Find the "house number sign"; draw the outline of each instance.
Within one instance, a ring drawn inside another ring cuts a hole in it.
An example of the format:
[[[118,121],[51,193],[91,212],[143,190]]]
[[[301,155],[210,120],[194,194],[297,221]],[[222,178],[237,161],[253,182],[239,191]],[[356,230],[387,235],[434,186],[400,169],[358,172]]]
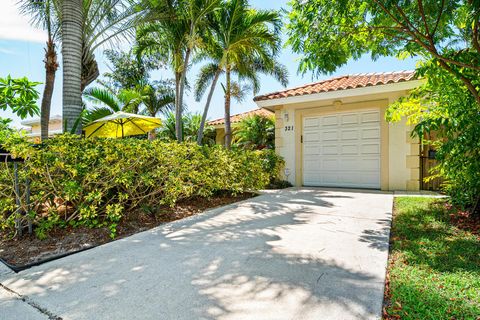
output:
[[[285,126],[285,131],[293,131],[294,130],[294,126]]]

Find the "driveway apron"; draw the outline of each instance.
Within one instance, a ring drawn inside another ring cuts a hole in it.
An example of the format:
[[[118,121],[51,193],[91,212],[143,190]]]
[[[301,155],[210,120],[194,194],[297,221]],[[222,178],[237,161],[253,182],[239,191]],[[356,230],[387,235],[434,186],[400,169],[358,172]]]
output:
[[[5,289],[11,290],[0,295],[0,319],[6,319],[2,308],[12,307],[22,301],[42,311],[46,319],[216,319],[224,320],[239,319],[381,319],[381,314],[391,218],[393,195],[377,191],[307,188],[292,188],[279,191],[269,191],[257,197],[235,204],[211,210],[194,217],[163,225],[151,230],[17,273],[0,272],[0,282]]]

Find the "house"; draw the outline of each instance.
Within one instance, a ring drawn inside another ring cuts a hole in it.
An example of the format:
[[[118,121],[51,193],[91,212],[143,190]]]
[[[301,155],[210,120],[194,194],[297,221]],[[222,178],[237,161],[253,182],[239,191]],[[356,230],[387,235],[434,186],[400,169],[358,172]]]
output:
[[[347,75],[255,97],[254,100],[259,107],[275,112],[276,122],[276,152],[286,160],[285,178],[297,186],[316,186],[362,188],[389,190],[420,190],[420,147],[418,139],[412,139],[410,135],[412,127],[406,124],[405,120],[395,123],[386,123],[385,112],[388,106],[399,98],[408,94],[410,90],[420,85],[423,81],[416,79],[413,70],[400,72],[374,73]]]
[[[246,112],[234,115],[230,117],[232,132],[234,132],[236,128],[241,121],[242,120],[251,116],[257,115],[267,117],[272,116],[276,113],[268,109],[259,108],[252,110]],[[220,118],[208,122],[207,124],[215,128],[216,134],[216,144],[224,144],[225,138],[225,118]]]
[[[29,120],[25,120],[20,123],[24,126],[29,127],[26,131],[28,132],[27,137],[31,137],[36,142],[40,142],[41,130],[40,122],[40,118],[36,118]],[[50,118],[49,125],[49,136],[52,136],[56,134],[60,134],[63,132],[62,119],[61,115],[55,115]]]

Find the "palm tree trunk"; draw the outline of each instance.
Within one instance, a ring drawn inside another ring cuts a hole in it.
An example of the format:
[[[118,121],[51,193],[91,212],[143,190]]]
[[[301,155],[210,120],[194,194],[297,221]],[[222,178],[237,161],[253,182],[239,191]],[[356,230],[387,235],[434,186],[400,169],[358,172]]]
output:
[[[228,66],[226,69],[226,82],[225,103],[225,147],[230,150],[231,144],[231,129],[230,116],[231,94],[231,74],[230,69]]]
[[[62,6],[62,45],[63,67],[63,118],[65,129],[67,132],[73,131],[79,135],[82,131],[80,118],[82,110],[81,87],[82,57],[82,45],[83,5],[82,0],[64,0]]]
[[[181,72],[175,72],[175,135],[178,140],[178,132],[176,131],[177,129],[177,121],[178,117],[177,114],[177,110],[179,110],[179,104],[180,90]]]
[[[183,141],[183,132],[182,128],[183,124],[182,120],[183,102],[183,98],[185,86],[186,75],[188,67],[191,51],[190,49],[187,49],[185,55],[183,69],[181,74],[179,92],[177,101],[178,101],[175,112],[176,118],[176,134],[178,143]]]
[[[202,142],[204,134],[204,129],[208,113],[209,108],[213,95],[218,79],[220,74],[220,70],[217,70],[216,72],[213,80],[211,86],[207,99],[201,121],[198,133],[197,134],[197,144],[202,146]]]
[[[45,85],[42,98],[41,109],[41,141],[48,139],[49,124],[51,104],[54,87],[55,78],[58,67],[57,56],[53,39],[50,36],[46,44],[45,55],[45,60],[44,60],[46,72]]]

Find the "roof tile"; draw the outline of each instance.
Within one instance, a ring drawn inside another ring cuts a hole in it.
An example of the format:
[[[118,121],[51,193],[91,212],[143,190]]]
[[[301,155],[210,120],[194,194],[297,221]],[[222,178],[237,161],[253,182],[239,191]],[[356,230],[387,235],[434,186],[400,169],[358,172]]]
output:
[[[415,71],[401,71],[399,72],[369,73],[365,73],[341,76],[308,84],[298,87],[275,92],[255,97],[254,101],[270,100],[298,96],[334,91],[381,85],[406,81],[413,80],[415,76]]]
[[[231,123],[237,123],[241,121],[243,119],[250,116],[257,115],[264,116],[266,117],[271,116],[275,113],[266,109],[260,108],[231,116],[230,119]],[[214,126],[217,125],[223,125],[225,122],[224,118],[220,118],[208,122],[208,125]]]

